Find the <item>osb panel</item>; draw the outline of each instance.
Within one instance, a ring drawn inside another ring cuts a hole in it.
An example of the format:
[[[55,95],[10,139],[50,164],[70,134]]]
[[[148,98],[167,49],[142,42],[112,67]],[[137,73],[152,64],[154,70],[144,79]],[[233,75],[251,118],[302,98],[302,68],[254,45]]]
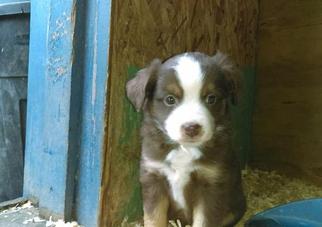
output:
[[[322,69],[321,65],[322,53],[322,1],[314,0],[301,1],[275,0],[261,0],[260,6],[258,52],[257,91],[254,118],[254,143],[255,150],[253,156],[254,162],[263,163],[267,166],[277,168],[283,171],[292,172],[300,172],[318,182],[322,183],[322,136]]]
[[[141,215],[140,196],[140,190],[138,182],[138,162],[140,154],[140,139],[138,135],[141,115],[136,114],[125,97],[125,83],[129,78],[129,73],[147,64],[154,58],[166,58],[177,53],[188,51],[201,51],[212,55],[218,49],[229,54],[242,66],[254,67],[255,37],[257,14],[257,0],[246,1],[240,0],[222,0],[218,1],[208,0],[164,0],[160,1],[148,0],[115,0],[112,4],[112,18],[110,64],[108,122],[107,148],[102,186],[102,199],[101,222],[102,226],[120,226],[120,222],[126,216],[133,220]]]

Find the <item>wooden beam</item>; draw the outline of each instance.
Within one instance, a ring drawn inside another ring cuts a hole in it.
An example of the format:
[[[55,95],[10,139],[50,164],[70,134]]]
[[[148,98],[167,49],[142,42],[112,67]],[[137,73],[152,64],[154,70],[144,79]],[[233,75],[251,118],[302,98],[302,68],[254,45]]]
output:
[[[45,0],[36,4],[32,4],[28,95],[26,164],[24,182],[24,197],[37,197],[42,215],[68,219],[74,218],[81,224],[85,226],[98,226],[98,218],[100,203],[101,170],[104,141],[106,94],[107,90],[107,75],[109,40],[110,0],[81,1]]]
[[[70,217],[71,211],[66,209],[65,198],[74,196],[66,193],[67,177],[67,167],[69,138],[70,134],[69,130],[70,118],[71,84],[73,61],[73,37],[75,26],[75,1],[64,1],[46,0],[31,5],[30,42],[27,120],[25,165],[24,182],[24,195],[28,197],[33,196],[39,198],[39,205],[44,214],[51,215],[57,218],[61,218]]]
[[[295,172],[294,168],[306,175],[306,179],[312,179],[321,184],[322,180],[321,170],[322,166],[322,157],[321,153],[322,145],[321,133],[322,121],[322,81],[321,77],[322,73],[321,63],[322,55],[322,2],[317,0],[297,1],[280,0],[280,1],[261,0],[260,5],[257,78],[257,88],[256,103],[254,115],[254,148],[253,158],[254,162],[264,164],[269,168],[275,168],[288,173]]]
[[[76,187],[75,202],[75,217],[78,222],[84,226],[94,227],[99,226],[100,200],[103,158],[105,149],[106,106],[107,96],[108,64],[111,0],[94,0],[92,1],[81,1],[83,4],[83,12],[79,13],[86,16],[78,29],[84,32],[84,43],[79,46],[84,58],[83,63],[83,75],[82,108],[80,132],[79,151],[79,168],[77,176],[78,179]]]

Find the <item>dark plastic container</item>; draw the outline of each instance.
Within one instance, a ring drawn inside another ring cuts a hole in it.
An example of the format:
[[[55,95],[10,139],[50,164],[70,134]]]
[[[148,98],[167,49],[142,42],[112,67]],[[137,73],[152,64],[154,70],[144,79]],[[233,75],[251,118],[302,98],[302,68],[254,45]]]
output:
[[[322,198],[316,199],[311,199],[292,202],[284,205],[278,206],[274,208],[264,211],[254,216],[246,223],[245,227],[322,227]]]

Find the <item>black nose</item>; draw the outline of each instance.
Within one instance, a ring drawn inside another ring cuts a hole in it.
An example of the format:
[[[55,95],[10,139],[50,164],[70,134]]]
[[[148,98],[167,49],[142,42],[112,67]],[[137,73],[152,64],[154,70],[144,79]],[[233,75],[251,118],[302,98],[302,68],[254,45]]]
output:
[[[182,129],[185,135],[186,135],[192,138],[193,137],[194,137],[200,134],[201,130],[201,125],[200,125],[196,123],[187,123],[183,125],[182,124]]]

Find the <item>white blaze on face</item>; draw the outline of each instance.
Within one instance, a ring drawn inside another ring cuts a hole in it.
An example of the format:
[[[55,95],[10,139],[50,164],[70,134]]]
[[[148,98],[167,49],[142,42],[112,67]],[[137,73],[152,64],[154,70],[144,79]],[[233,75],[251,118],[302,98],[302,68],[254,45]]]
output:
[[[182,144],[185,144],[184,138],[181,128],[183,124],[190,123],[195,123],[199,124],[202,128],[201,133],[202,133],[201,137],[198,137],[194,144],[199,145],[205,142],[211,138],[213,133],[213,128],[214,120],[212,116],[208,110],[205,106],[203,100],[201,100],[201,92],[203,85],[203,80],[204,76],[199,62],[193,58],[185,55],[178,59],[177,65],[174,66],[178,80],[183,90],[183,99],[180,104],[172,111],[168,117],[165,122],[165,127],[169,136],[172,140],[176,141]]]

